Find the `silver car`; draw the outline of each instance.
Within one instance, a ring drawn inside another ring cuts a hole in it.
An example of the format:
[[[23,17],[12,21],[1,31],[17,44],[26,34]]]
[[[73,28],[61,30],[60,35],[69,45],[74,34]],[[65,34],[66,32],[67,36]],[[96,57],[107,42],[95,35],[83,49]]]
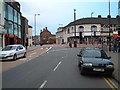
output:
[[[15,45],[9,45],[4,48],[0,51],[0,60],[16,60],[17,58],[24,57],[25,59],[26,55],[26,49],[23,45],[17,44]]]

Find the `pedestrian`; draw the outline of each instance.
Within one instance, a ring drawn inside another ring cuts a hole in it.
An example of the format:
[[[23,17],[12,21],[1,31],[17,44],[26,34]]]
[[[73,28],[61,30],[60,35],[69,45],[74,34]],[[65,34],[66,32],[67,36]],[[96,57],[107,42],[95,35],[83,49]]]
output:
[[[120,40],[118,43],[118,52],[120,52]]]
[[[69,43],[69,47],[72,48],[72,45],[70,41]]]
[[[28,43],[26,41],[25,45],[27,51],[27,49]]]
[[[117,44],[116,41],[113,45],[113,52],[117,52]]]

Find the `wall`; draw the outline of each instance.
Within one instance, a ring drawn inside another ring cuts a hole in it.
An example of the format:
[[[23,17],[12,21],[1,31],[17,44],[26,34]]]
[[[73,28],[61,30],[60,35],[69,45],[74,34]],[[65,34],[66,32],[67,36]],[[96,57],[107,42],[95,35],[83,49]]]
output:
[[[3,34],[5,31],[3,25],[4,27],[4,5],[3,7],[4,3],[3,0],[0,0],[0,49],[5,46],[4,43],[4,35]]]
[[[29,27],[28,30],[28,46],[32,46],[32,28]]]

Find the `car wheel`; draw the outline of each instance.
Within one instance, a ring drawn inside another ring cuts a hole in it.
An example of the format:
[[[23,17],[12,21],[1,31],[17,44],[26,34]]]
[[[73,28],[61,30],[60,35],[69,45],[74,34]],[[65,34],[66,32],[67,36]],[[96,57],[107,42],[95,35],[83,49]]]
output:
[[[13,57],[14,62],[16,59],[17,61],[17,57],[16,53]]]
[[[107,73],[107,76],[112,76],[112,73]]]
[[[80,68],[81,67],[81,63],[79,61],[78,63],[78,67]]]
[[[80,73],[81,75],[85,75],[85,72],[82,67],[80,69]]]
[[[25,51],[23,58],[26,58],[26,53]]]

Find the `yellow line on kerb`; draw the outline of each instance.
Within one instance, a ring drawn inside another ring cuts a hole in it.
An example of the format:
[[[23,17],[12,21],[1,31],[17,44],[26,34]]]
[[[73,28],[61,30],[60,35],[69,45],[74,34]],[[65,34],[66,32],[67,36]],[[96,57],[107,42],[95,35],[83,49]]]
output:
[[[103,77],[106,82],[112,89],[113,90],[117,90],[118,88],[110,78],[107,78]]]

